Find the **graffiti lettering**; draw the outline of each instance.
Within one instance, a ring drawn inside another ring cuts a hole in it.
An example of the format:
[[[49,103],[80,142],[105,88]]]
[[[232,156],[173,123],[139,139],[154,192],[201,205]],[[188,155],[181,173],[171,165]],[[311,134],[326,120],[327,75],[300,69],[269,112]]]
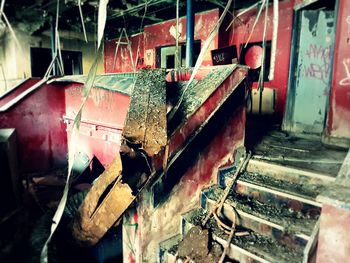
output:
[[[304,69],[305,77],[310,78],[321,80],[324,84],[328,84],[329,80],[330,70],[331,50],[330,46],[325,47],[315,44],[311,44],[306,52],[307,60],[308,64],[304,66]]]
[[[350,25],[350,15],[346,18],[346,22]]]
[[[322,81],[322,82],[326,84],[328,83],[330,70],[329,63],[325,64],[315,64],[311,63],[308,67],[305,67],[305,76],[308,77],[318,79]]]
[[[331,58],[331,48],[329,47],[323,47],[315,44],[311,44],[306,52],[306,55],[311,59],[318,59],[322,60],[325,64],[329,62]]]
[[[225,60],[225,56],[224,53],[219,53],[221,54],[217,54],[213,56],[213,60],[217,63],[222,62]]]
[[[346,75],[346,77],[342,79],[339,83],[339,85],[344,86],[350,86],[350,58],[346,58],[348,59],[343,59],[343,64],[345,69]]]

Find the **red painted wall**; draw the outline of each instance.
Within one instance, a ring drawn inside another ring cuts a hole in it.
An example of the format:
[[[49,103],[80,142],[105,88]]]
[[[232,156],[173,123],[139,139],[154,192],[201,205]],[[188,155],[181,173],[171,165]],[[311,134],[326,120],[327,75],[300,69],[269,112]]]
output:
[[[0,107],[4,106],[6,104],[23,92],[27,90],[27,89],[31,87],[38,82],[39,82],[40,79],[37,79],[31,78],[27,80],[26,81],[15,88],[11,90],[8,91],[8,93],[4,93],[1,95],[0,102]]]
[[[350,139],[350,1],[346,0],[339,0],[339,4],[337,21],[336,34],[335,49],[333,65],[333,75],[330,100],[327,127],[327,135],[333,137]]]
[[[97,88],[92,88],[90,95],[83,109],[82,116],[82,121],[79,132],[80,135],[77,144],[77,149],[90,157],[91,158],[94,154],[104,166],[108,165],[119,152],[121,135],[130,101],[130,96],[113,91]],[[81,94],[83,86],[80,84],[69,84],[64,87],[65,105],[65,114],[68,118],[70,120],[67,126],[68,134],[68,139],[71,133],[72,122],[81,104]]]
[[[127,46],[123,44],[119,45],[115,66],[114,61],[115,52],[118,40],[119,39],[114,39],[105,42],[104,51],[104,64],[105,72],[107,73],[128,72],[132,72],[133,70],[132,62],[130,58],[130,52]],[[136,70],[140,69],[144,64],[144,59],[143,61],[144,53],[144,36],[142,32],[140,34],[132,36],[128,39],[131,41],[131,49],[134,63],[136,63]],[[136,60],[138,45],[139,47],[139,54],[137,64]],[[127,38],[122,38],[120,42],[127,42]]]
[[[156,47],[175,45],[176,43],[175,39],[169,32],[171,26],[176,26],[176,20],[174,19],[168,21],[144,27],[144,33],[134,36],[130,38],[131,44],[131,48],[135,62],[136,53],[139,41],[140,41],[140,52],[137,69],[144,66],[148,66],[155,67],[156,53]],[[133,70],[130,58],[130,53],[125,45],[120,45],[118,53],[116,66],[113,68],[114,57],[117,39],[113,39],[105,42],[104,51],[104,64],[106,73],[119,72],[130,72]],[[195,14],[195,40],[200,40],[202,47],[209,34],[214,27],[219,17],[219,10],[217,9]],[[179,39],[180,43],[184,43],[186,40],[186,18],[182,17],[179,22],[179,26],[181,33]],[[211,53],[207,52],[203,61],[203,65],[207,66],[212,65],[211,58]],[[217,35],[214,39],[209,49],[209,50],[218,48],[219,37]],[[147,51],[151,51],[152,55],[150,59],[150,63],[146,63],[146,58],[145,58]],[[121,40],[126,42],[126,39]]]
[[[65,104],[64,94],[59,86],[45,85],[35,91],[23,100],[7,111],[0,113],[0,128],[16,128],[17,136],[19,162],[22,172],[26,173],[31,172],[42,172],[47,171],[55,167],[59,167],[66,164],[67,145],[66,138],[65,126],[62,120]],[[21,87],[18,91],[24,91]]]
[[[145,27],[144,29],[145,41],[144,47],[146,55],[147,50],[153,50],[155,59],[155,48],[163,46],[175,45],[176,43],[175,38],[171,35],[169,31],[172,26],[176,27],[176,19],[171,20]],[[216,9],[205,12],[195,14],[195,21],[194,40],[201,40],[201,47],[203,47],[204,42],[208,37],[218,20],[219,16],[219,9]],[[179,18],[179,26],[181,33],[179,38],[179,42],[182,43],[186,42],[186,17]],[[204,59],[202,65],[207,66],[212,65],[210,52],[207,52]],[[218,40],[219,38],[217,34],[208,50],[210,50],[218,48]],[[153,60],[152,66],[155,66],[155,60]]]
[[[277,101],[276,110],[281,119],[285,109],[287,88],[288,84],[289,64],[290,58],[291,41],[292,29],[294,0],[287,0],[279,3],[279,21],[276,60],[275,71],[275,75],[272,81],[265,82],[265,87],[273,88],[277,90]],[[238,56],[240,53],[240,45],[246,42],[255,21],[258,10],[256,8],[240,17],[240,18],[243,23],[242,25],[236,22],[234,27],[231,27],[229,45],[236,45]],[[252,35],[250,42],[261,42],[263,38],[264,24],[264,14],[265,10],[264,9]],[[268,15],[267,33],[266,37],[267,41],[272,40],[273,14],[272,5],[269,6]],[[253,87],[257,87],[257,83],[253,83]]]
[[[18,143],[19,162],[22,172],[26,173],[37,172],[46,172],[57,167],[63,167],[67,165],[67,137],[69,138],[73,120],[82,102],[82,84],[63,84],[54,83],[43,85],[7,111],[0,113],[0,128],[16,128]],[[90,157],[94,155],[100,160],[103,165],[108,165],[119,151],[120,138],[130,100],[129,96],[113,91],[97,88],[93,88],[89,97],[83,109],[79,140],[77,144],[77,149]],[[17,96],[30,87],[34,82],[30,81],[8,96],[13,97]],[[3,101],[8,101],[6,96]],[[0,99],[0,105],[4,104]]]

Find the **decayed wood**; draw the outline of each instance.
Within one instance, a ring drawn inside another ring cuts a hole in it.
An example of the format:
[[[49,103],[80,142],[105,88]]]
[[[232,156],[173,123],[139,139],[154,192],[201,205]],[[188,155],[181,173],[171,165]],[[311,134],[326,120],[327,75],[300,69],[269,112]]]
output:
[[[78,214],[73,223],[72,229],[73,235],[80,244],[84,246],[90,246],[96,244],[103,236],[107,232],[109,228],[113,226],[132,202],[135,198],[130,187],[122,182],[121,179],[122,166],[120,156],[118,155],[111,164],[93,185],[79,209]]]
[[[129,108],[127,117],[123,131],[123,137],[130,143],[144,150],[150,158],[155,155],[167,144],[166,109],[166,91],[165,70],[163,69],[149,70],[143,69],[138,73],[132,96],[131,102]]]
[[[119,153],[111,164],[93,185],[79,209],[78,213],[72,224],[72,232],[77,242],[84,246],[90,246],[96,244],[112,226],[118,224],[119,220],[124,212],[134,200],[139,191],[147,180],[151,168],[148,164],[147,157],[151,158],[157,155],[166,146],[167,140],[166,115],[166,99],[165,70],[160,69],[156,70],[142,70],[138,73],[127,117],[123,131],[123,143],[121,149],[121,154],[123,154],[123,163]]]

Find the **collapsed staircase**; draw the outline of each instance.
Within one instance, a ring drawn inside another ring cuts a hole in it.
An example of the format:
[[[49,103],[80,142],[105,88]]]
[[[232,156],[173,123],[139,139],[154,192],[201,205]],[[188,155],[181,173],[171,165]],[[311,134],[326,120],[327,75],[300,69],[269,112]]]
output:
[[[315,247],[317,242],[318,220],[321,210],[321,204],[316,201],[317,195],[329,184],[334,181],[334,177],[315,171],[284,165],[278,162],[262,160],[253,154],[244,173],[239,176],[224,205],[223,212],[226,218],[232,218],[232,207],[234,207],[238,215],[238,223],[240,230],[248,232],[245,236],[234,236],[231,243],[225,262],[312,262],[315,258]],[[193,226],[199,225],[213,206],[223,195],[226,186],[232,178],[236,168],[234,165],[220,168],[217,175],[218,184],[202,190],[200,200],[200,207],[181,215],[181,228],[179,234],[165,241],[160,244],[160,262],[189,262],[184,259],[178,258],[177,251],[179,243]],[[209,222],[209,235],[212,245],[218,243],[224,247],[229,235],[224,233],[217,225],[215,220],[212,216]]]

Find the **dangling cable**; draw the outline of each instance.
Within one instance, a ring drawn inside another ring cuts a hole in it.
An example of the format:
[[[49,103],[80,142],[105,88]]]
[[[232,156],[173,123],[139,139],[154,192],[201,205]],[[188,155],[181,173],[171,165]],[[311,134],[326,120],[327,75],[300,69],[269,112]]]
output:
[[[265,6],[266,0],[263,0],[263,1],[257,15],[252,28],[247,40],[245,45],[244,48],[246,48],[248,44],[249,43],[255,28],[259,19],[263,9]]]
[[[265,19],[264,23],[263,42],[263,51],[261,59],[261,68],[259,76],[259,87],[258,85],[259,93],[259,114],[263,113],[262,112],[262,98],[264,86],[264,81],[265,67],[265,63],[266,45],[266,36],[267,26],[268,14],[268,10],[269,0],[266,0],[265,6]]]
[[[144,12],[143,16],[141,20],[140,29],[139,27],[139,31],[140,33],[143,27],[144,18],[145,18],[147,11],[148,5],[148,1],[146,0]],[[140,50],[140,38],[139,36],[137,50],[135,61],[135,64],[137,68],[138,61]],[[136,72],[136,68],[135,67],[135,71],[134,73]]]
[[[116,65],[117,56],[119,49],[119,47],[121,40],[124,30],[121,30],[119,38],[117,43],[114,55],[113,66],[113,70],[115,69]]]
[[[88,41],[86,32],[85,25],[83,15],[81,3],[81,0],[78,0],[78,4],[80,16],[81,20],[82,26],[83,31],[86,44]]]

